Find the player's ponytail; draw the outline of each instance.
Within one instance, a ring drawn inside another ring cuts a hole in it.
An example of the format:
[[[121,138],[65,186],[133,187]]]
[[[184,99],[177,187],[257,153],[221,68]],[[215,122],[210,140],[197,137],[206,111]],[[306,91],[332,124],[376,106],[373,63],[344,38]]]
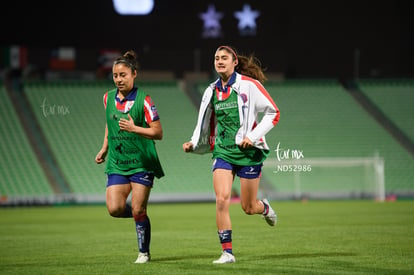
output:
[[[238,64],[235,69],[238,73],[248,76],[257,80],[262,83],[264,83],[267,79],[262,69],[260,60],[257,58],[252,54],[248,56],[244,56],[240,55],[238,57],[239,61]]]

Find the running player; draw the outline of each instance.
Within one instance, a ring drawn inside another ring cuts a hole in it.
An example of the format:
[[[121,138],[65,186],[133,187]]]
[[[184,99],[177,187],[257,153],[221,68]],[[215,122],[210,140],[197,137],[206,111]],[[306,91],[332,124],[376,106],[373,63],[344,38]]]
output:
[[[115,60],[113,66],[113,80],[117,88],[107,92],[104,96],[104,104],[106,111],[106,126],[103,144],[95,159],[96,163],[103,163],[108,155],[105,171],[107,175],[106,204],[109,213],[112,217],[123,218],[134,218],[136,227],[137,239],[139,253],[135,263],[147,263],[150,259],[151,223],[146,211],[151,189],[153,185],[154,177],[161,178],[164,174],[156,150],[154,140],[162,140],[163,132],[157,111],[151,97],[136,87],[134,83],[137,76],[138,64],[135,51],[128,51]],[[127,202],[127,198],[132,191],[130,206]]]
[[[278,108],[262,84],[266,79],[258,61],[253,55],[248,56],[238,55],[235,49],[229,46],[219,46],[215,53],[214,60],[215,69],[220,77],[208,86],[203,95],[196,126],[190,141],[183,144],[183,150],[187,152],[202,153],[212,152],[214,161],[212,166],[213,174],[213,184],[216,197],[216,221],[220,243],[223,251],[220,258],[212,262],[218,264],[232,263],[236,261],[232,247],[232,228],[229,210],[232,187],[235,176],[240,177],[240,189],[241,207],[247,215],[262,214],[269,226],[274,226],[277,221],[277,216],[266,198],[258,201],[257,197],[262,165],[269,153],[269,148],[265,139],[265,134],[271,130],[278,122],[280,114]],[[258,120],[258,113],[263,113],[262,120]]]

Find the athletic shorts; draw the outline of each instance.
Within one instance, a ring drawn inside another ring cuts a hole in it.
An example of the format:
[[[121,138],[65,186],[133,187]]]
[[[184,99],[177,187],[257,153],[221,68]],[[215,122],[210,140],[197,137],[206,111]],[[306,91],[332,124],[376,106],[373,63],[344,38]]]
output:
[[[145,172],[140,172],[130,175],[124,176],[126,175],[114,174],[109,174],[107,177],[107,187],[112,186],[110,185],[125,184],[129,184],[132,182],[140,184],[151,187],[153,186],[154,175],[152,172],[148,172],[144,171]]]
[[[214,160],[212,170],[218,169],[232,170],[235,174],[241,178],[253,179],[258,178],[261,176],[261,169],[263,164],[253,165],[249,166],[245,166],[235,165],[228,162],[220,158],[218,158]]]

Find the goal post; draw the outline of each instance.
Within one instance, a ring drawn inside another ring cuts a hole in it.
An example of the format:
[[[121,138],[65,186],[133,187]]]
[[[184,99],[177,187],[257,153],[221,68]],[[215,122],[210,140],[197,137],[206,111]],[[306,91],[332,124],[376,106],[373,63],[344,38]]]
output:
[[[370,198],[380,201],[385,201],[385,187],[384,160],[377,153],[372,157],[339,157],[288,159],[269,158],[264,162],[263,169],[263,178],[260,191],[266,193],[267,197],[280,198],[289,198],[302,199],[306,198],[327,199],[366,198]]]

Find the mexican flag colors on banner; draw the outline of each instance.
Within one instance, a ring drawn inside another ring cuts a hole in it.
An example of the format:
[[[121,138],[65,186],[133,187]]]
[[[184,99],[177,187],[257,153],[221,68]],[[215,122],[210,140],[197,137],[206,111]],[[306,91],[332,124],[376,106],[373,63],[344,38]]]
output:
[[[27,48],[23,46],[13,45],[8,47],[4,47],[2,53],[2,67],[4,67],[14,69],[22,69],[26,67],[27,65]]]

